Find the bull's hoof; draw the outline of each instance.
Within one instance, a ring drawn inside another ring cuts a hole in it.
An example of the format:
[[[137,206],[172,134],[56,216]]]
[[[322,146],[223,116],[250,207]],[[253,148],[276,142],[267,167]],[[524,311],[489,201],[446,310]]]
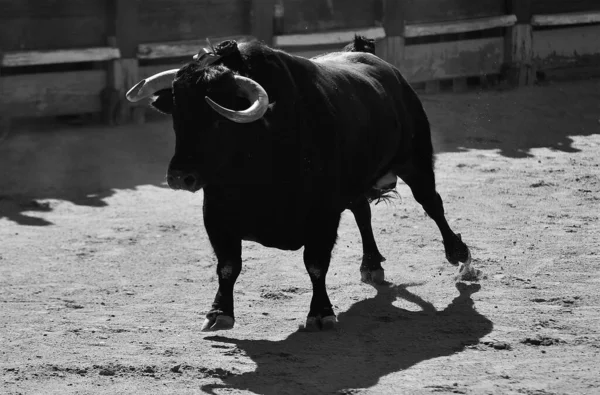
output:
[[[470,253],[468,248],[464,242],[462,242],[461,234],[457,234],[455,238],[451,241],[445,244],[446,257],[449,263],[455,266],[457,266],[460,262],[464,263],[471,260]]]
[[[201,332],[206,332],[222,330],[228,330],[233,328],[235,321],[233,317],[224,315],[218,315],[212,316],[206,318],[201,328]]]
[[[459,274],[455,276],[455,281],[458,282],[466,281],[469,282],[477,282],[484,278],[483,273],[481,270],[475,268],[471,265],[472,261],[469,252],[468,258],[465,262],[460,265],[459,270]]]
[[[304,326],[300,325],[299,330],[305,332],[329,331],[336,329],[338,324],[337,319],[335,315],[320,317],[308,317]]]
[[[385,278],[384,269],[379,269],[375,270],[361,270],[361,281],[367,283],[382,284],[385,280]]]
[[[373,283],[378,284],[382,283],[385,279],[384,270],[380,264],[386,260],[379,252],[372,254],[364,254],[360,268],[361,276],[361,281],[368,283]]]

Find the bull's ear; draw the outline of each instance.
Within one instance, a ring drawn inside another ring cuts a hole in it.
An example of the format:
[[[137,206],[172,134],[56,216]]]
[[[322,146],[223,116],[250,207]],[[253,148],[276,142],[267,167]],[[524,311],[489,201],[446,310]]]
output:
[[[173,109],[173,94],[172,89],[164,89],[157,91],[154,95],[154,100],[150,103],[155,109],[164,114],[171,114]]]

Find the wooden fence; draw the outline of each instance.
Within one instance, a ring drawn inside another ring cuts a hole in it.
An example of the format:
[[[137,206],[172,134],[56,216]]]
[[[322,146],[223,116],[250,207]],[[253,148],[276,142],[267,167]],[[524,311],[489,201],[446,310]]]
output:
[[[295,0],[72,0],[39,1],[0,0],[0,128],[9,128],[9,118],[86,113],[103,113],[107,123],[125,122],[132,117],[139,122],[143,119],[143,110],[124,101],[124,91],[140,79],[163,69],[181,65],[205,45],[207,37],[216,41],[226,38],[257,38],[269,44],[303,56],[310,56],[340,48],[358,33],[377,40],[377,54],[399,67],[412,84],[424,83],[427,90],[434,91],[445,81],[452,81],[455,90],[465,89],[467,78],[504,74],[516,85],[532,84],[536,77],[561,73],[579,66],[596,69],[600,63],[600,5],[598,0]]]

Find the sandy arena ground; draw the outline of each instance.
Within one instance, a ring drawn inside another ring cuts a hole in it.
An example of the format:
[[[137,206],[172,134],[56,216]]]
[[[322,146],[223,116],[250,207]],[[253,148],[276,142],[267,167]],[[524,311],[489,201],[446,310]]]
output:
[[[196,393],[235,394],[600,394],[600,80],[588,80],[513,90],[423,96],[434,130],[438,184],[450,223],[469,245],[476,265],[486,277],[478,283],[454,283],[455,268],[445,261],[440,233],[403,184],[398,186],[399,200],[373,207],[373,224],[390,284],[376,288],[360,282],[361,241],[351,213],[344,213],[327,285],[340,322],[338,331],[318,333],[297,332],[307,313],[311,292],[300,252],[284,252],[244,243],[244,268],[236,289],[236,327],[230,331],[204,334],[198,330],[216,290],[215,260],[202,224],[202,195],[167,189],[162,181],[174,146],[169,119],[150,120],[147,124],[116,127],[59,125],[18,126],[0,145],[0,394],[192,394]]]

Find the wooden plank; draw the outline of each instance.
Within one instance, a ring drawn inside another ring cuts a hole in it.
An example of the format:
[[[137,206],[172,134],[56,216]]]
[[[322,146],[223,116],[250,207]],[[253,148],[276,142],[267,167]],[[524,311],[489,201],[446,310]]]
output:
[[[305,34],[299,34],[275,36],[274,41],[275,46],[285,47],[317,45],[342,44],[346,44],[352,41],[357,33],[371,39],[380,39],[386,36],[383,27],[369,27],[371,28],[358,29],[341,31]]]
[[[414,24],[405,26],[405,37],[409,38],[435,35],[452,34],[462,33],[489,29],[501,27],[508,27],[514,25],[517,19],[515,15],[505,15],[503,16],[482,18],[458,21],[437,23]]]
[[[83,62],[106,61],[120,58],[120,53],[119,49],[112,47],[99,47],[95,48],[69,49],[46,51],[17,51],[4,53],[2,60],[1,67],[29,66],[34,65],[57,64]]]
[[[562,68],[595,63],[600,59],[600,25],[589,25],[553,30],[534,30],[533,35],[533,57],[536,64],[541,70],[557,68]]]
[[[406,46],[403,63],[400,67],[405,77],[411,82],[417,82],[451,78],[460,77],[476,76],[486,74],[500,73],[504,59],[504,38],[485,38],[473,40],[445,42]]]
[[[142,1],[138,0],[140,4],[139,11],[138,37],[142,37],[144,42],[164,42],[203,39],[210,36],[226,36],[250,34],[251,29],[249,16],[251,3],[246,0],[212,0],[208,1],[188,0],[146,0]]]
[[[0,0],[0,47],[5,51],[16,51],[43,50],[69,48],[95,47],[104,45],[107,34],[106,0],[89,0],[85,1],[77,0],[29,1],[7,0]]]
[[[502,16],[482,18],[458,21],[451,22],[433,23],[418,24],[406,25],[404,36],[407,38],[429,36],[433,35],[454,34],[483,30],[502,27],[508,27],[514,25],[517,20],[516,15],[506,15]]]
[[[273,42],[274,30],[274,20],[275,0],[252,0],[251,21],[251,34],[258,39],[270,46]]]
[[[151,43],[146,43],[138,45],[137,58],[142,59],[150,59],[171,58],[191,56],[195,55],[203,48],[209,46],[205,38],[200,40],[190,40],[173,42]],[[239,42],[255,40],[255,37],[248,35],[234,35],[236,36],[218,37],[209,37],[213,45],[225,40],[233,39]]]
[[[106,84],[106,71],[102,70],[82,71],[57,73],[30,74],[0,77],[0,113],[9,113],[13,116],[39,116],[101,112],[101,94]]]
[[[504,15],[506,14],[505,5],[505,0],[403,0],[405,10],[405,14],[404,18],[408,24],[447,21]],[[390,0],[395,2],[396,0]]]
[[[358,1],[338,0],[285,0],[281,2],[284,7],[284,14],[282,26],[283,34],[297,34],[313,32],[319,32],[335,30],[346,30],[374,26],[381,22],[383,15],[381,8],[382,0],[362,0]]]
[[[567,13],[557,14],[553,14],[533,15],[531,21],[531,25],[536,26],[559,26],[564,25],[587,24],[600,23],[600,11],[590,12]]]

